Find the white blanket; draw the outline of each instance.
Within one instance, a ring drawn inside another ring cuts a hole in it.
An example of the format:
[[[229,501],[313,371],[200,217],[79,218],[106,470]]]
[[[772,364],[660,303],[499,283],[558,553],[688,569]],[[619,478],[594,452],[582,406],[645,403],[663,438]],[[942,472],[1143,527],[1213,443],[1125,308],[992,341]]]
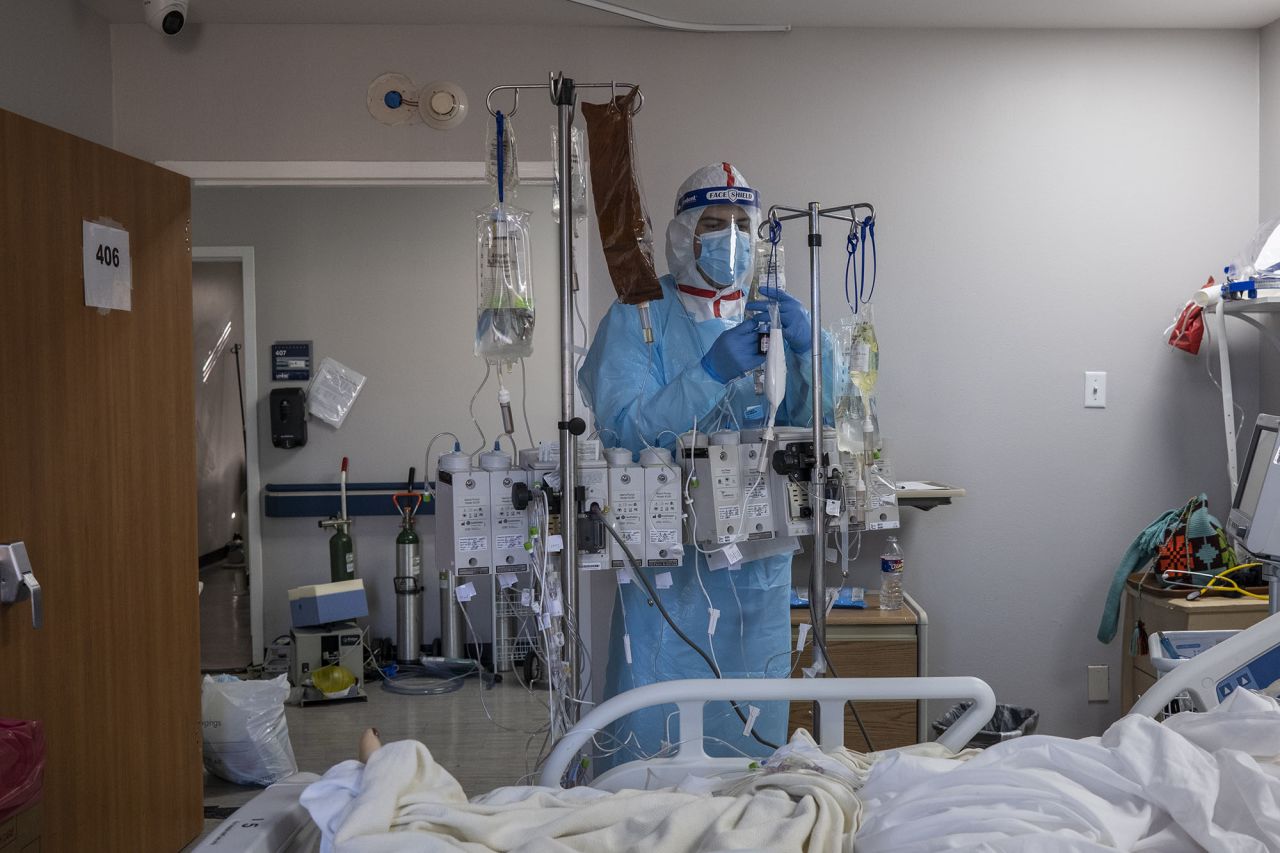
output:
[[[875,759],[848,752],[827,756],[817,749],[808,733],[803,730],[766,762],[763,771],[745,772],[710,789],[696,780],[665,790],[609,793],[589,788],[504,787],[469,801],[456,781],[435,762],[426,746],[414,741],[391,742],[374,753],[366,766],[352,760],[336,766],[303,793],[302,802],[323,832],[323,853],[385,853],[389,851],[687,851],[750,850],[789,851],[851,851],[862,811],[854,790],[865,780]],[[944,756],[946,750],[932,744],[909,748],[920,756]]]
[[[909,756],[890,756],[875,766],[860,794],[869,815],[857,836],[858,853],[889,851],[905,853],[959,849],[987,851],[1280,851],[1280,706],[1272,699],[1240,690],[1215,710],[1201,714],[1179,714],[1160,724],[1148,718],[1129,716],[1112,725],[1102,737],[1077,741],[1036,735],[1008,741],[961,765],[951,762],[922,762]]]
[[[765,770],[738,777],[707,793],[692,785],[649,792],[507,787],[471,800],[421,743],[406,741],[382,746],[365,766],[352,760],[336,766],[303,794],[302,802],[324,833],[324,853],[383,853],[387,851],[814,850],[907,853],[953,849],[1059,851],[1280,851],[1280,705],[1272,699],[1237,690],[1221,707],[1205,714],[1181,714],[1161,724],[1145,718],[1125,717],[1100,737],[1080,741],[1036,735],[1008,741],[963,762],[933,744],[869,756],[846,752],[822,756],[803,731],[766,763]]]

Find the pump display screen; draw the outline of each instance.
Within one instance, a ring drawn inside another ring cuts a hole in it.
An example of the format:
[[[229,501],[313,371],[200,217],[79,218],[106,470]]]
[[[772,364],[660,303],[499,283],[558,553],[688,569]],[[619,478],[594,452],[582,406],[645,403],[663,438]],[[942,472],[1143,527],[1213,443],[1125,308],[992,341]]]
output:
[[[1262,489],[1267,470],[1273,459],[1277,442],[1277,431],[1259,426],[1256,430],[1247,465],[1247,472],[1244,480],[1240,483],[1234,507],[1252,518],[1256,510],[1258,499]]]

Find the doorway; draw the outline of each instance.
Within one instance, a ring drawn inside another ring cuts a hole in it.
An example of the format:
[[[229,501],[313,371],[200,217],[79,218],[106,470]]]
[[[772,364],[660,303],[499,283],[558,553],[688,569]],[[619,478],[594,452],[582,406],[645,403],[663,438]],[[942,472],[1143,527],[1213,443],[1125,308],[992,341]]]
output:
[[[252,435],[249,381],[252,375],[248,362],[253,351],[252,316],[252,249],[200,249],[193,251],[193,375],[196,417],[198,546],[201,629],[201,670],[205,672],[241,672],[255,662],[254,582],[258,572],[250,543],[257,537],[251,505]]]

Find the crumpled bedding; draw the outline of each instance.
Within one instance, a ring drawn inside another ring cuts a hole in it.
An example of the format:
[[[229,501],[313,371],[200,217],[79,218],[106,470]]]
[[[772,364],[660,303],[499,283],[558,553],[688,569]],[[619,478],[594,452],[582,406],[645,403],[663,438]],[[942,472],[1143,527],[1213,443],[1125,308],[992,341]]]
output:
[[[858,853],[922,853],[945,850],[1006,851],[1272,851],[1280,850],[1280,707],[1272,698],[1237,689],[1223,704],[1208,712],[1177,714],[1160,724],[1147,717],[1127,716],[1110,727],[1102,737],[1077,740],[1032,735],[998,744],[964,764],[919,761],[909,756],[888,756],[874,767],[859,792],[868,816],[856,837]]]
[[[1237,690],[1220,707],[1203,714],[1179,714],[1161,724],[1147,718],[1125,717],[1099,738],[1071,739],[1035,735],[1008,741],[981,752],[951,753],[933,743],[868,755],[849,752],[822,754],[802,730],[759,769],[722,780],[713,787],[692,778],[672,789],[610,793],[587,788],[504,787],[470,800],[421,743],[405,741],[384,745],[365,765],[353,760],[337,765],[303,794],[302,802],[322,830],[324,853],[385,853],[389,851],[641,851],[786,850],[920,853],[956,849],[987,851],[1280,851],[1280,704],[1268,697]]]

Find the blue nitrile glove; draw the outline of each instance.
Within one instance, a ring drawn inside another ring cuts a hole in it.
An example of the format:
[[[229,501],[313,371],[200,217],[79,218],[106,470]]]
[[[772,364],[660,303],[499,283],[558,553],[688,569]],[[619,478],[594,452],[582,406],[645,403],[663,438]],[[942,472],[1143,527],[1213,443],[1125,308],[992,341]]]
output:
[[[761,331],[754,322],[742,322],[721,333],[701,360],[702,366],[712,378],[723,384],[727,384],[750,370],[763,364],[766,356],[759,351],[759,335]]]
[[[785,291],[775,287],[761,286],[758,291],[766,298],[777,302],[784,340],[789,344],[793,352],[800,354],[807,353],[812,345],[812,335],[810,315],[800,302]],[[745,308],[767,314],[770,308],[770,301],[749,301]]]

